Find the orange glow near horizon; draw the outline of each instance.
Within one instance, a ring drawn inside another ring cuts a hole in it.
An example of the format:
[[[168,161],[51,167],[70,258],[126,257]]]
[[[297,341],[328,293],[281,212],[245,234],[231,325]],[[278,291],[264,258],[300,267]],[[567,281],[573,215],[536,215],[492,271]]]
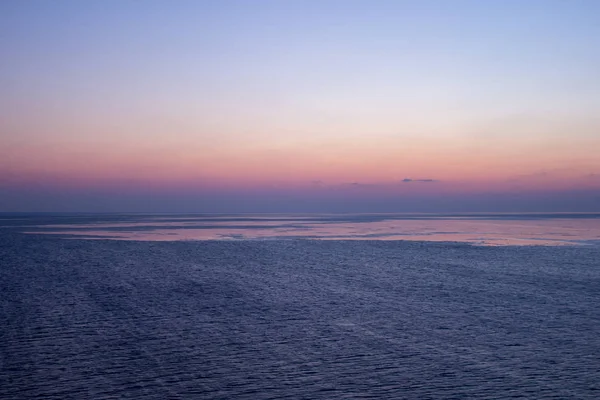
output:
[[[0,173],[5,181],[18,182],[53,180],[76,186],[105,184],[127,180],[162,186],[198,185],[205,187],[267,187],[272,186],[296,188],[316,186],[336,186],[356,183],[390,189],[404,179],[429,179],[437,182],[414,182],[409,190],[428,191],[455,191],[518,190],[519,185],[535,190],[598,187],[600,183],[595,174],[600,168],[600,159],[595,151],[600,147],[600,139],[592,136],[575,141],[559,140],[524,144],[515,139],[493,146],[481,146],[456,138],[423,138],[375,137],[366,135],[346,142],[341,139],[306,137],[303,143],[279,143],[276,136],[270,141],[257,142],[243,141],[203,149],[202,140],[159,140],[136,143],[124,141],[120,145],[58,140],[50,146],[46,143],[9,143],[1,149]]]

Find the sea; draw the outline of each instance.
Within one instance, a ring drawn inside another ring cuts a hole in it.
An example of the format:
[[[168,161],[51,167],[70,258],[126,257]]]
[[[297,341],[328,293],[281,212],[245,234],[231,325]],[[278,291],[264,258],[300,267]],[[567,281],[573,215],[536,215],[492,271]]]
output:
[[[479,214],[0,214],[0,399],[551,399],[599,399],[600,391],[600,213],[533,214]]]
[[[600,213],[465,213],[461,214],[74,214],[0,215],[0,226],[20,230],[27,233],[50,234],[76,238],[158,241],[193,240],[271,240],[294,239],[347,240],[398,240],[460,242],[483,245],[600,245]]]

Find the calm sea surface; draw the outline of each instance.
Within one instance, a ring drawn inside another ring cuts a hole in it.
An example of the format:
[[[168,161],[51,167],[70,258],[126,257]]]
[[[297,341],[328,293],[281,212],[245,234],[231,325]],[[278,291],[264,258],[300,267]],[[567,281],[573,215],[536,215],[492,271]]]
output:
[[[247,399],[600,399],[600,252],[597,214],[546,215],[243,215],[62,215],[4,215],[0,225],[0,399]],[[517,243],[525,246],[480,246],[475,244],[499,245]]]
[[[90,238],[106,238],[126,240],[149,240],[154,241],[236,239],[290,239],[401,240],[465,242],[486,245],[560,245],[577,244],[596,245],[600,243],[600,213],[506,214],[483,214],[319,214],[283,215],[279,214],[211,215],[80,215],[12,217],[3,221],[26,232]]]

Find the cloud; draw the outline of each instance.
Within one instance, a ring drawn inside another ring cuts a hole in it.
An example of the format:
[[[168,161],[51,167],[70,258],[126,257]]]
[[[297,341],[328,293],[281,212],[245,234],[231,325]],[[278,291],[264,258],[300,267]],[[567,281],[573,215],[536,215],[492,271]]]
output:
[[[366,183],[356,182],[353,182],[346,184],[353,187],[367,188],[380,187],[383,185],[372,183]]]
[[[590,173],[586,175],[585,174],[584,178],[596,180],[596,179],[600,179],[600,173]]]
[[[398,184],[407,183],[431,183],[440,182],[439,180],[427,178],[423,179],[415,179],[407,178],[400,181],[376,182],[366,182],[356,181],[346,182],[338,184],[329,185],[323,184],[323,186],[313,185],[313,187],[323,187],[339,189],[350,189],[373,190],[379,189],[386,190],[395,190],[399,188]]]
[[[437,180],[429,178],[425,179],[416,179],[406,178],[401,181],[402,183],[419,182],[429,183],[436,182],[440,182]]]

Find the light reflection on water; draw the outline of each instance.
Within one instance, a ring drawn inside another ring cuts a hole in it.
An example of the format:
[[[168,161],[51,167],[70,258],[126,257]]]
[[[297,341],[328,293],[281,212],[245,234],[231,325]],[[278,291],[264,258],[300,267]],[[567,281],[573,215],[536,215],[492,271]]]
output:
[[[357,214],[353,215],[276,215],[196,216],[159,216],[129,217],[122,222],[112,218],[105,222],[100,218],[75,224],[58,219],[51,222],[29,227],[28,233],[39,233],[65,235],[90,239],[141,240],[152,241],[201,240],[263,240],[272,239],[373,240],[403,240],[463,242],[485,245],[547,245],[600,244],[600,214],[577,215],[497,214],[449,215]]]

